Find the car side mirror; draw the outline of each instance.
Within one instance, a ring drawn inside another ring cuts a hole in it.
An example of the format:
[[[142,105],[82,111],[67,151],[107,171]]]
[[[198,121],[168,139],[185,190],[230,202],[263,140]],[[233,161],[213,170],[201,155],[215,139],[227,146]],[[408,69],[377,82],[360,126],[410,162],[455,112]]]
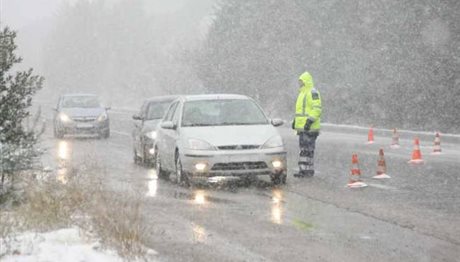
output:
[[[272,119],[271,122],[273,126],[278,127],[283,125],[284,123],[285,122],[281,119]]]
[[[166,129],[176,129],[176,127],[172,121],[164,121],[166,122],[162,122],[160,125],[161,128]]]
[[[140,115],[136,114],[135,114],[131,117],[135,120],[143,120],[143,119]]]

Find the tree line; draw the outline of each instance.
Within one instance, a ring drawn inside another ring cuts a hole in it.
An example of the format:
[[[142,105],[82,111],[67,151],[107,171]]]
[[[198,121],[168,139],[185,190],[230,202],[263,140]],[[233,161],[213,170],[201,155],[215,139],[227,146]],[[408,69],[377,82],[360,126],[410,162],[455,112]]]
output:
[[[355,1],[333,0],[254,0],[250,1],[222,0],[206,40],[196,59],[197,73],[205,86],[212,90],[243,93],[253,96],[262,101],[266,106],[288,117],[293,114],[293,105],[297,90],[297,76],[305,70],[310,70],[323,97],[324,121],[334,123],[372,125],[390,128],[396,127],[420,130],[440,130],[446,132],[460,132],[460,119],[456,115],[460,110],[460,61],[459,57],[460,35],[459,11],[460,1],[375,1],[359,0]]]
[[[459,2],[454,0],[443,1],[395,0],[386,1],[306,0],[217,0],[206,34],[197,36],[194,42],[186,37],[177,37],[186,34],[189,27],[177,34],[167,34],[178,25],[169,24],[148,12],[145,0],[121,1],[107,6],[107,1],[93,1],[81,0],[61,8],[57,16],[56,27],[50,35],[45,54],[45,70],[50,88],[64,92],[75,90],[100,90],[120,103],[132,104],[140,98],[154,95],[179,93],[222,92],[247,94],[260,101],[271,115],[292,118],[294,101],[297,94],[297,77],[305,70],[310,71],[323,97],[323,121],[334,123],[455,132],[460,131],[460,120],[455,114],[460,111],[460,61],[458,47],[460,43]],[[190,1],[182,15],[200,8],[200,1]],[[191,22],[184,17],[184,25]]]

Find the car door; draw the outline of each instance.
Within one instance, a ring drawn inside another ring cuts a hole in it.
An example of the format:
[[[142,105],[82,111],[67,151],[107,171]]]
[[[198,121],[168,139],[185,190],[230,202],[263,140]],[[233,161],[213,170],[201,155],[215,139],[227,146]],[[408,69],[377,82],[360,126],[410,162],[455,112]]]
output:
[[[161,156],[160,158],[165,168],[170,170],[174,170],[175,166],[175,161],[174,156],[175,150],[176,136],[176,130],[172,129],[167,129],[161,128],[161,137],[160,148],[159,146]],[[169,109],[162,122],[172,122],[174,118],[176,112],[179,105],[179,101],[172,103]]]
[[[146,114],[147,103],[144,103],[142,106],[138,115],[139,116],[141,117],[141,120],[134,120],[133,139],[134,148],[139,156],[140,153],[141,155],[142,149],[142,132],[144,120],[143,119],[145,118]]]
[[[170,132],[168,137],[171,141],[170,143],[171,147],[169,147],[170,151],[170,156],[173,161],[172,164],[175,170],[175,164],[176,166],[175,159],[176,149],[178,146],[178,142],[180,134],[180,126],[179,122],[182,110],[182,104],[178,102],[177,108],[176,108],[172,118],[172,121],[175,127],[175,129],[169,130]]]

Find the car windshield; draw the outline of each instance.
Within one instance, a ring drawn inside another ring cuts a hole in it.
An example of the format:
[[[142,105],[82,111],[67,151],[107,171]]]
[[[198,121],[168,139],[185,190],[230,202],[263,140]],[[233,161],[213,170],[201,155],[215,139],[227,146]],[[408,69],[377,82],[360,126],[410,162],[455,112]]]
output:
[[[159,119],[163,118],[165,112],[168,108],[172,101],[167,101],[165,102],[152,102],[149,104],[146,116],[146,120],[150,120]]]
[[[183,113],[182,126],[213,126],[236,125],[252,125],[267,124],[268,121],[261,109],[254,101],[246,99],[227,99],[223,100],[212,100],[190,101],[185,103]]]
[[[68,97],[64,97],[61,103],[61,107],[64,108],[96,108],[101,107],[101,104],[97,96],[70,96]]]

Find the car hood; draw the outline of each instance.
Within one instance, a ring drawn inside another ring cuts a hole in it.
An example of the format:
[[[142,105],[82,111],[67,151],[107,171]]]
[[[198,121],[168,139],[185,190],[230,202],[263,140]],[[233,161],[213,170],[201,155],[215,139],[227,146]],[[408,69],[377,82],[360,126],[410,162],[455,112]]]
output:
[[[70,117],[97,117],[102,114],[106,110],[103,108],[64,108],[60,111],[66,114]]]
[[[279,134],[277,130],[271,125],[250,125],[244,126],[238,125],[236,126],[225,126],[203,127],[185,127],[181,129],[181,136],[184,140],[184,144],[188,144],[186,140],[191,138],[203,140],[214,146],[246,145],[262,145],[271,138]]]

